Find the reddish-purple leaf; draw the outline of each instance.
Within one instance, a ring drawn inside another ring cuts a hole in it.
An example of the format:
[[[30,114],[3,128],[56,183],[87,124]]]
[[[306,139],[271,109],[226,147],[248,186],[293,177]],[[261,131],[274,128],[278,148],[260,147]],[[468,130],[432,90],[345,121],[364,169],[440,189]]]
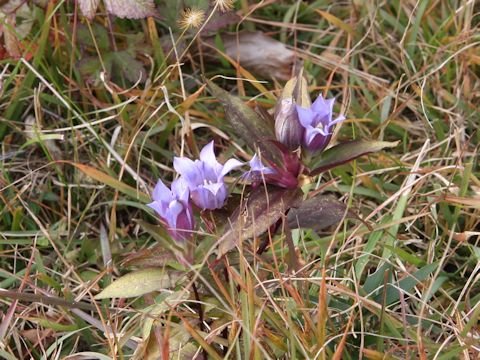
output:
[[[264,176],[267,183],[276,185],[281,187],[294,189],[298,187],[298,174],[300,173],[302,166],[297,154],[290,151],[286,146],[275,140],[270,140],[269,143],[271,143],[278,151],[281,160],[280,165],[272,161],[268,161],[275,172]]]
[[[301,192],[297,189],[284,189],[276,187],[268,187],[266,191],[264,187],[260,186],[252,191],[251,195],[237,209],[231,219],[229,224],[226,225],[226,232],[220,240],[219,251],[218,257],[220,257],[235,247],[238,242],[251,238],[259,236],[267,231],[271,225],[277,222],[285,213],[290,208],[298,205],[301,199]]]
[[[232,127],[235,134],[244,140],[248,146],[255,150],[259,148],[264,158],[267,158],[281,166],[281,157],[277,149],[266,141],[275,138],[273,127],[258,115],[254,110],[249,107],[238,97],[231,95],[227,92],[219,87],[211,81],[206,81],[212,93],[223,105],[226,119]]]
[[[315,162],[309,175],[313,176],[330,169],[355,159],[363,155],[381,150],[381,149],[395,147],[399,142],[374,141],[358,140],[341,143],[324,151],[319,160]]]
[[[316,230],[320,230],[339,223],[344,217],[346,209],[346,205],[338,200],[332,195],[318,195],[301,203],[298,208],[291,209],[287,218],[289,226],[293,229],[298,228],[303,228]]]

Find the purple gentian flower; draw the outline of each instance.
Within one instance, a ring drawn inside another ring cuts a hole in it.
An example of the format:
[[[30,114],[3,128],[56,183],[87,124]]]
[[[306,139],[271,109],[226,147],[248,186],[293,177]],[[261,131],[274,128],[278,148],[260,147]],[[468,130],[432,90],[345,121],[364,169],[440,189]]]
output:
[[[297,105],[296,107],[300,123],[305,128],[304,139],[304,146],[310,150],[315,151],[323,151],[328,144],[331,138],[333,125],[345,120],[345,116],[340,116],[333,120],[332,121],[333,112],[334,98],[330,99],[324,99],[320,94],[310,108],[304,108]]]
[[[200,159],[193,161],[185,157],[174,157],[174,168],[186,181],[190,190],[190,195],[192,200],[199,208],[212,210],[222,208],[229,193],[223,179],[227,173],[236,168],[244,164],[236,159],[230,159],[223,165],[219,163],[216,159],[214,151],[214,142],[212,141],[200,151]]]
[[[277,172],[273,169],[264,165],[257,154],[255,154],[249,162],[250,170],[244,174],[244,178],[251,180],[257,180],[262,179],[262,176],[276,173]]]
[[[184,179],[180,178],[173,181],[171,185],[171,191],[160,179],[155,187],[152,196],[153,202],[146,205],[155,210],[167,227],[167,230],[174,239],[180,242],[183,242],[192,235],[192,231],[194,227],[194,220],[192,208],[189,202],[189,192],[188,185]]]

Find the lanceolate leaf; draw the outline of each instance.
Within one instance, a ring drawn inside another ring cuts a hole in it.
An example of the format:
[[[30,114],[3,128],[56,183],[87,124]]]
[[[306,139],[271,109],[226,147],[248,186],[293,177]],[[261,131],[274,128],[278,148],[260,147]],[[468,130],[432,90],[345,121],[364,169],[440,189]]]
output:
[[[346,205],[338,200],[332,195],[318,195],[301,203],[298,208],[291,209],[287,217],[289,226],[293,229],[298,228],[306,228],[316,230],[320,230],[336,224],[340,222],[344,216],[346,209]]]
[[[373,299],[380,304],[383,300],[387,306],[399,300],[400,298],[400,291],[404,292],[407,296],[411,290],[419,283],[425,281],[438,267],[438,262],[434,262],[426,265],[415,272],[411,275],[407,276],[399,281],[392,284],[387,284],[387,290],[386,297],[383,293],[383,287],[381,292]]]
[[[264,187],[259,185],[235,212],[229,224],[226,225],[227,231],[220,240],[219,251],[219,257],[223,256],[227,252],[235,247],[237,243],[246,239],[258,236],[266,232],[270,226],[279,220],[287,210],[298,205],[302,195],[298,189],[284,189],[276,187],[269,187],[266,192]]]
[[[384,148],[388,148],[395,147],[399,142],[374,141],[358,140],[341,143],[333,147],[328,149],[322,153],[320,159],[314,163],[313,169],[310,173],[311,176],[316,175],[337,166],[348,162],[366,154],[378,151]]]
[[[167,271],[163,269],[155,269],[143,269],[132,272],[120,278],[109,285],[101,292],[95,296],[95,299],[115,298],[127,298],[140,296],[157,290],[173,287],[181,276],[181,272]]]
[[[206,81],[213,95],[223,104],[226,119],[232,127],[235,134],[244,140],[246,144],[254,150],[258,147],[265,157],[279,164],[280,164],[280,154],[276,150],[267,140],[275,139],[273,128],[260,117],[254,110],[249,107],[239,98],[230,94],[210,81]]]

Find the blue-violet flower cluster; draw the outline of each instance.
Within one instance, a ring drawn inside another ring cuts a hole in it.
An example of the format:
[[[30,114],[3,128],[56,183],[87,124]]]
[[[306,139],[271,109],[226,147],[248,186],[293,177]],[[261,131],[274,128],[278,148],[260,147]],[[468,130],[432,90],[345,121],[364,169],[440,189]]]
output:
[[[203,210],[212,210],[222,208],[228,196],[228,191],[224,179],[225,174],[245,164],[235,159],[229,159],[222,165],[217,161],[214,151],[214,142],[212,141],[200,151],[200,159],[194,160],[184,157],[174,157],[174,168],[181,176],[173,181],[170,190],[160,179],[152,193],[153,202],[148,204],[160,217],[172,237],[179,242],[183,242],[190,237],[194,228],[194,217],[190,200],[199,208]],[[264,173],[270,173],[274,171],[264,166],[255,155],[250,162],[253,171],[257,177]]]
[[[264,180],[271,184],[286,188],[294,188],[298,186],[298,176],[302,168],[298,155],[291,151],[296,149],[301,145],[311,151],[323,151],[331,140],[333,126],[346,119],[342,115],[333,120],[333,111],[334,99],[325,99],[320,95],[311,106],[305,107],[311,103],[307,94],[299,95],[295,88],[295,82],[293,78],[286,87],[278,103],[275,115],[275,132],[278,141],[271,141],[272,145],[276,147],[282,157],[281,164],[269,162],[272,167],[265,166],[256,154],[249,162],[250,170],[245,173],[243,178],[253,180],[254,187]],[[153,202],[147,205],[155,210],[165,224],[172,237],[179,242],[183,242],[190,237],[194,228],[194,219],[191,202],[203,210],[212,210],[222,208],[228,196],[228,190],[224,180],[225,174],[245,164],[235,159],[229,159],[222,165],[217,161],[214,150],[214,142],[212,141],[201,150],[199,159],[194,160],[184,157],[175,157],[173,162],[174,168],[181,177],[173,181],[170,189],[159,180],[153,192]]]

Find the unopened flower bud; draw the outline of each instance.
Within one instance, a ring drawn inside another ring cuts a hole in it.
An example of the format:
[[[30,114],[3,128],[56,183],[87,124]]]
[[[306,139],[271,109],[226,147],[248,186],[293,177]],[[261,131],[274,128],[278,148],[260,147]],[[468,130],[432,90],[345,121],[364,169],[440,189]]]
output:
[[[299,121],[294,102],[290,97],[286,99],[281,99],[279,103],[278,110],[275,115],[275,129],[276,139],[290,149],[293,150],[299,147],[302,143],[303,133],[304,130]]]
[[[286,84],[282,93],[282,94],[277,103],[275,111],[275,132],[277,140],[291,150],[297,149],[302,143],[305,129],[300,123],[296,109],[296,105],[306,106],[310,105],[310,101],[307,90],[305,79],[301,75],[291,78]]]

